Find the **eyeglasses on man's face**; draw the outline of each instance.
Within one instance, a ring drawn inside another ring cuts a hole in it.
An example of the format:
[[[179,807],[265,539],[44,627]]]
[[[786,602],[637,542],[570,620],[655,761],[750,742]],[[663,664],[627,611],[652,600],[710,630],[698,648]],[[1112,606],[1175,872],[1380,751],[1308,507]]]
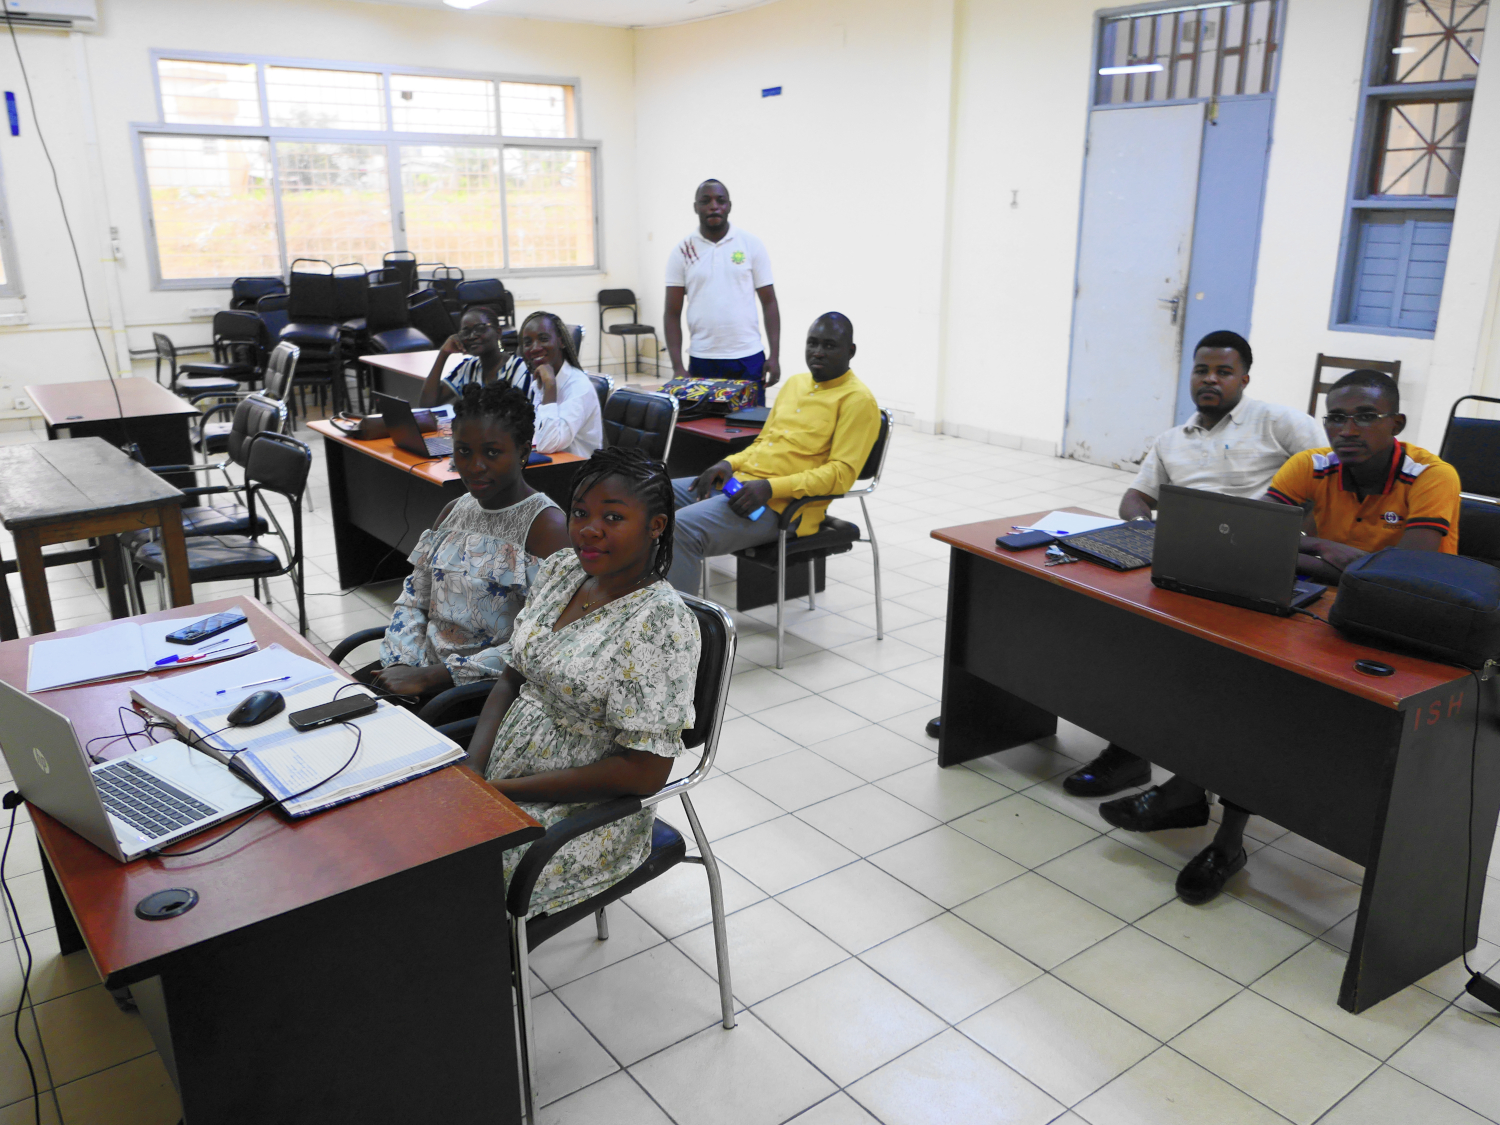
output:
[[[1352,420],[1356,426],[1363,429],[1371,426],[1381,419],[1397,417],[1398,412],[1387,412],[1361,411],[1352,414],[1341,412],[1331,412],[1323,416],[1323,424],[1328,428],[1340,428]]]

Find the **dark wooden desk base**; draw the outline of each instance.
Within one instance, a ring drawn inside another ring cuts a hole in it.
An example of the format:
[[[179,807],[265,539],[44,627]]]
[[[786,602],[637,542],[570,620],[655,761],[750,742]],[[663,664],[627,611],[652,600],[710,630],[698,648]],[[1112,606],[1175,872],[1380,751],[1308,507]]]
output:
[[[191,463],[195,460],[189,426],[190,415],[171,415],[132,417],[128,419],[128,437],[138,443],[145,465],[177,465]],[[47,426],[48,439],[97,436],[122,449],[127,443],[127,429],[118,418],[95,421],[81,421]],[[202,484],[193,473],[163,475],[163,479],[176,487],[185,489]]]
[[[1396,711],[964,550],[952,550],[939,765],[951,765],[1054,734],[1058,715],[1132,750],[1366,867],[1356,930],[1338,1003],[1349,1011],[1360,1012],[1474,948],[1500,797],[1500,678],[1481,685],[1455,668],[1455,681],[1411,699],[1408,709]]]
[[[697,475],[714,463],[746,448],[759,436],[760,428],[748,429],[741,435],[729,441],[720,441],[694,432],[679,425],[674,432],[671,449],[667,461],[668,472],[672,478]]]

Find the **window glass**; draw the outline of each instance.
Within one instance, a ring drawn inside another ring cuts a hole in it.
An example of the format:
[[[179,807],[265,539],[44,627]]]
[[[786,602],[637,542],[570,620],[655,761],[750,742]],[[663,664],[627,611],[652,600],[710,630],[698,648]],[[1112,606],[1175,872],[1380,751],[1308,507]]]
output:
[[[1375,169],[1374,193],[1383,195],[1453,196],[1457,194],[1465,147],[1471,100],[1392,103],[1382,106],[1383,126],[1379,135],[1379,154]]]
[[[151,135],[142,138],[146,174],[162,278],[219,278],[280,273],[270,169],[270,145],[265,139],[203,136]]]
[[[1449,81],[1475,78],[1479,67],[1487,12],[1487,0],[1400,0],[1396,6],[1394,34],[1386,81],[1393,83]]]
[[[1198,8],[1174,8],[1106,19],[1103,24],[1096,91],[1096,104],[1127,104],[1265,93],[1274,88],[1274,58],[1282,21],[1283,0],[1228,0],[1224,3]]]
[[[288,258],[322,259],[334,263],[358,262],[369,268],[380,268],[383,254],[394,248],[385,146],[375,145],[278,142],[276,147]]]
[[[262,122],[255,64],[159,59],[157,63],[164,123],[177,123],[240,126],[260,126]]]
[[[567,138],[577,136],[574,108],[574,91],[573,86],[509,82],[502,82],[500,86],[502,131],[506,136]]]
[[[482,134],[496,134],[495,83],[485,80],[424,76],[392,75],[391,83],[392,128],[397,131],[429,133]]]
[[[515,269],[558,267],[589,267],[595,264],[591,154],[588,150],[506,147],[505,154],[506,217],[508,226],[509,266]]]
[[[337,129],[383,129],[385,125],[383,77],[380,73],[267,66],[265,71],[270,124],[275,127]]]
[[[467,269],[496,268],[504,263],[499,150],[492,148],[433,146],[411,146],[400,149],[407,244],[422,262],[439,262]]]

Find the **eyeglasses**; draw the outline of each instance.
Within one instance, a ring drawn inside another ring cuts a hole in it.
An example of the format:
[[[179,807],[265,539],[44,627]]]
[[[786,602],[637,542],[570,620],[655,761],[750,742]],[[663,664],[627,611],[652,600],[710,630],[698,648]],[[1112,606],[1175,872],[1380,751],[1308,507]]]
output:
[[[1363,411],[1351,415],[1341,412],[1331,412],[1325,415],[1322,420],[1325,427],[1337,428],[1343,426],[1351,420],[1360,428],[1368,428],[1381,419],[1397,417],[1398,412],[1391,412],[1379,413],[1367,411]]]

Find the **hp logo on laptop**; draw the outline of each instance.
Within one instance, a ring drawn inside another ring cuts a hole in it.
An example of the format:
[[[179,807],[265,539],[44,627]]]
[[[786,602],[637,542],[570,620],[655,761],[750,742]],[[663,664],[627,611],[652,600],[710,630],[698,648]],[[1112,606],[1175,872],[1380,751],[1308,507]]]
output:
[[[1231,530],[1230,526],[1226,523],[1221,523],[1218,529],[1221,534],[1229,534]]]
[[[40,749],[33,747],[33,754],[38,765],[45,774],[50,774],[50,765]]]

